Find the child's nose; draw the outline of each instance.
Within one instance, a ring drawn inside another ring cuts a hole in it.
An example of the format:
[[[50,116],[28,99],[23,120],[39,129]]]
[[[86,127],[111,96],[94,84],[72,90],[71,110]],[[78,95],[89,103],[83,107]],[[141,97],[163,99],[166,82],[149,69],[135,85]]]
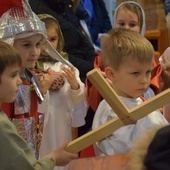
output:
[[[125,27],[124,28],[128,30],[129,29],[130,29],[129,25],[125,25]]]
[[[149,80],[148,76],[143,76],[141,79],[141,83],[147,83]]]

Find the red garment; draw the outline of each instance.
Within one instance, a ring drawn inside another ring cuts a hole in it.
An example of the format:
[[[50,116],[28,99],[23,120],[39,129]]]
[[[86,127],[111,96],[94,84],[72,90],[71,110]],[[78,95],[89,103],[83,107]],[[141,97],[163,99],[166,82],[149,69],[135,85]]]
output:
[[[157,57],[155,55],[153,65],[154,69],[152,70],[151,77],[151,82],[150,86],[153,90],[155,94],[157,94],[161,92],[161,78],[162,68]],[[100,94],[95,88],[92,84],[87,78],[86,80],[87,96],[87,98],[89,105],[93,110],[94,111],[96,111],[99,104],[103,98],[102,97]],[[98,68],[102,71],[104,71],[104,67],[102,61],[102,56],[100,53],[96,58],[94,62],[94,68]]]
[[[156,95],[157,94],[161,92],[161,87],[162,77],[161,79],[162,69],[161,64],[159,62],[158,57],[154,56],[153,69],[151,73],[151,81],[150,86]]]
[[[20,0],[11,0],[13,1],[9,0],[10,1],[5,0],[1,0],[0,13],[0,17],[7,11],[11,8],[14,7],[18,7],[22,8],[22,1]]]
[[[37,113],[38,105],[38,98],[36,93],[35,90],[30,91],[31,93],[31,103],[30,112],[26,114],[16,115],[14,115],[14,103],[2,103],[1,107],[1,111],[2,110],[7,114],[8,118],[12,119],[13,118],[26,118],[30,116],[34,117],[38,124],[38,111]],[[24,85],[25,84],[26,84],[31,86],[30,82],[22,80]]]
[[[86,79],[85,84],[86,84],[87,92],[87,100],[89,104],[89,106],[94,110],[92,111],[96,111],[99,104],[102,99],[103,99],[101,95],[100,94],[92,84],[90,81],[91,80]],[[104,71],[104,69],[102,61],[102,57],[101,52],[95,59],[94,64],[94,68],[98,68],[102,71]]]
[[[7,115],[16,127],[19,133],[23,138],[25,140],[26,140],[32,149],[36,157],[38,158],[39,154],[39,150],[43,125],[43,115],[38,113],[38,97],[33,87],[31,82],[24,79],[25,80],[22,79],[23,84],[19,86],[20,90],[17,95],[16,100],[12,103],[2,103],[1,108]]]

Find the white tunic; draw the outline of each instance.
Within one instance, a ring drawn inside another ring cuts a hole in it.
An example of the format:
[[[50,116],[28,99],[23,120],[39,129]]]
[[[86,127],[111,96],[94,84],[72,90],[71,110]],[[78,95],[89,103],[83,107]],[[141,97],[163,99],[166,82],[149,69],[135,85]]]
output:
[[[46,97],[46,105],[43,102],[43,106],[39,105],[39,110],[44,110],[45,108],[47,106],[47,110],[45,112],[45,116],[43,133],[41,145],[40,150],[40,157],[42,157],[53,151],[55,148],[61,144],[66,141],[72,141],[72,127],[77,127],[81,126],[85,124],[85,119],[84,119],[86,115],[88,106],[86,98],[86,91],[84,83],[82,83],[79,77],[79,71],[75,68],[76,77],[79,83],[80,87],[78,90],[72,90],[69,84],[66,80],[64,86],[59,90],[50,90],[49,92],[49,96],[47,96]],[[48,62],[49,63],[45,62],[44,65],[45,69],[50,68],[53,70],[62,72],[61,68],[67,65],[65,65],[59,62],[54,63]],[[58,170],[68,170],[67,166],[63,167],[56,167],[53,169]],[[49,97],[49,100],[47,100],[48,97]]]
[[[117,130],[109,136],[101,141],[94,144],[94,147],[96,155],[97,156],[111,155],[118,154],[128,153],[130,150],[132,146],[133,141],[141,135],[144,131],[157,125],[168,125],[168,123],[161,113],[157,110],[138,120],[136,124],[130,125],[125,126]],[[93,124],[92,128],[94,129],[103,124],[116,117],[118,117],[117,116],[106,101],[104,99],[99,105],[94,117]],[[131,98],[119,97],[122,101],[129,109],[134,107],[144,102],[140,99],[142,98],[133,99],[135,98]]]

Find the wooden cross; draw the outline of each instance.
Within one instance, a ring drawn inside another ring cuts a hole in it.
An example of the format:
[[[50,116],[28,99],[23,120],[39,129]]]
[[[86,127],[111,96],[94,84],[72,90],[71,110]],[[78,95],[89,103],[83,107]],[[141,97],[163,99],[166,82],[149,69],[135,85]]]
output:
[[[88,72],[87,77],[108,103],[113,110],[117,115],[118,117],[115,118],[102,125],[95,129],[76,139],[72,141],[67,145],[66,150],[70,152],[76,153],[97,142],[103,139],[111,134],[118,129],[125,125],[132,124],[136,123],[137,120],[156,110],[169,103],[170,103],[170,89],[168,89],[153,97],[147,100],[140,105],[137,106],[131,109],[128,109],[120,99],[113,89],[108,83],[103,76],[97,69],[93,69],[92,71]]]

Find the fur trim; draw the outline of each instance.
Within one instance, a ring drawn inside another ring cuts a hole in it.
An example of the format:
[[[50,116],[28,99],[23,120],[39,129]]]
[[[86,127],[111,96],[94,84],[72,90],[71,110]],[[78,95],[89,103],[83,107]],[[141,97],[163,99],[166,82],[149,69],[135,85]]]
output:
[[[130,163],[129,161],[130,169],[133,170],[147,170],[147,168],[143,163],[148,150],[148,148],[155,135],[157,131],[163,127],[164,126],[158,126],[156,127],[155,127],[147,131],[140,136],[134,143],[132,147],[132,149],[130,155]]]

